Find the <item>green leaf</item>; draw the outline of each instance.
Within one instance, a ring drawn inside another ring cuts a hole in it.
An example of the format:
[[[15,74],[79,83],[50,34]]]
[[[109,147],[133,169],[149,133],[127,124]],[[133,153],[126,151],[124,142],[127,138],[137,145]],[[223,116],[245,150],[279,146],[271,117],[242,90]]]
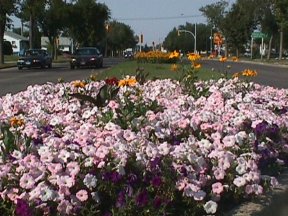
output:
[[[69,96],[74,97],[83,101],[87,101],[92,103],[96,105],[97,105],[97,100],[94,100],[96,99],[90,96],[79,93],[72,93],[74,94],[69,94]]]

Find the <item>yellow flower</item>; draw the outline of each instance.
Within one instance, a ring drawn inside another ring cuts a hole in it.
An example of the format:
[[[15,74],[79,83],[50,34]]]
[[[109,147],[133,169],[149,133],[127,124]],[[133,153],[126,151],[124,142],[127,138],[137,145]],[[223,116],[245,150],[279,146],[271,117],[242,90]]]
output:
[[[16,117],[12,117],[10,120],[10,124],[12,127],[16,127],[19,126],[19,127],[23,125],[24,125],[24,120]]]
[[[201,58],[202,57],[198,54],[192,53],[188,53],[187,56],[190,61],[195,61]]]
[[[210,54],[208,57],[208,59],[213,59],[215,56],[216,55]]]
[[[244,69],[246,70],[242,71],[242,75],[248,77],[253,77],[257,76],[257,74],[256,70]]]
[[[194,62],[193,63],[193,67],[194,69],[198,69],[201,68],[201,64]]]
[[[177,71],[178,69],[178,65],[176,64],[172,64],[171,67],[171,71]]]
[[[226,62],[227,61],[227,57],[222,57],[218,60],[221,62]]]
[[[77,88],[84,88],[86,84],[85,82],[81,81],[74,81],[73,84],[74,87]]]
[[[134,78],[127,78],[129,79],[124,79],[119,81],[118,84],[119,87],[130,86],[135,86],[137,82],[138,81]]]
[[[180,53],[175,50],[174,52],[170,53],[169,58],[170,59],[175,58],[179,58],[180,54]]]
[[[239,59],[235,56],[233,56],[232,59],[233,62],[237,62],[238,60]]]
[[[236,78],[237,76],[237,78],[242,74],[238,73],[234,73],[232,77],[232,78]]]

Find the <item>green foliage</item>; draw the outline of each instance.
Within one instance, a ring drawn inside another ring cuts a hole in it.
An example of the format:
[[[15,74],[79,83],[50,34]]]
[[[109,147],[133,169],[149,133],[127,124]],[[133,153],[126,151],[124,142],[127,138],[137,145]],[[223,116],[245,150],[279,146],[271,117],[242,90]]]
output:
[[[184,66],[182,70],[183,70],[183,76],[180,80],[180,81],[183,86],[184,92],[185,92],[190,95],[197,99],[198,98],[202,96],[207,96],[209,88],[201,88],[201,86],[199,87],[195,84],[198,80],[199,82],[198,74],[199,70],[194,68],[193,66],[188,66],[190,67]]]
[[[209,5],[204,6],[199,9],[207,19],[209,24],[212,26],[214,26],[221,31],[222,30],[223,20],[224,19],[227,12],[228,5],[229,5],[227,1],[221,0],[219,2],[213,3]]]
[[[12,55],[13,53],[13,51],[11,43],[8,41],[4,41],[3,46],[3,54],[6,55]]]
[[[1,153],[0,153],[4,161],[5,161],[8,156],[9,158],[10,153],[17,149],[16,142],[15,144],[15,139],[16,139],[14,135],[10,130],[10,127],[7,125],[0,125],[1,135],[3,138],[3,144],[5,145],[1,145]]]
[[[127,48],[133,48],[136,46],[137,42],[133,31],[130,26],[126,25],[126,24],[115,21],[113,21],[108,24],[107,35],[106,37],[107,41],[107,45],[110,51],[115,50],[113,51],[120,50],[124,50]]]
[[[142,68],[138,67],[136,70],[136,79],[139,84],[143,85],[147,79],[149,75],[149,74],[148,72],[144,72],[144,68]]]
[[[171,51],[177,50],[181,50],[181,52],[185,53],[194,51],[194,38],[191,34],[187,33],[181,33],[179,36],[176,28],[173,28],[168,34],[165,39],[163,43],[163,46],[167,49]],[[206,50],[210,48],[210,38],[209,40],[210,35],[211,27],[210,25],[202,24],[201,23],[196,25],[197,43],[197,50]],[[187,23],[183,25],[178,26],[178,29],[184,29],[193,33],[194,35],[195,31],[195,24]]]
[[[95,46],[105,35],[106,29],[105,24],[109,17],[110,12],[106,5],[101,3],[97,3],[92,0],[80,0],[73,4],[69,5],[68,15],[69,19],[68,27],[70,35],[82,46]]]
[[[111,85],[105,85],[103,86],[102,86],[98,93],[96,98],[94,98],[88,95],[86,95],[82,93],[75,93],[69,94],[69,96],[77,98],[84,102],[86,101],[91,103],[97,106],[98,107],[103,107],[107,105],[109,101],[114,99],[116,96],[119,90],[119,88]]]

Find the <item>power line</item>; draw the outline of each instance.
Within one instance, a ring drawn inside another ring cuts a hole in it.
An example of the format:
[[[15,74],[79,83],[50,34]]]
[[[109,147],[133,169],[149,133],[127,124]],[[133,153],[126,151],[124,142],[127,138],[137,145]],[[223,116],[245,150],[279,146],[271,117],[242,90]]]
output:
[[[128,18],[124,18],[118,17],[120,18],[113,18],[114,20],[125,21],[135,21],[144,20],[142,21],[149,20],[160,20],[177,19],[181,19],[190,18],[201,17],[204,15],[182,15],[180,16],[175,16],[159,17],[142,17]]]

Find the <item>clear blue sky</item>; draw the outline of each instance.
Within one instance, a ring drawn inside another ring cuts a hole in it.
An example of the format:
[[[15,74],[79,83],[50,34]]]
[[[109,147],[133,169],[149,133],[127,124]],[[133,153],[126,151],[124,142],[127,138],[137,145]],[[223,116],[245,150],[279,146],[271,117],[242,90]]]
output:
[[[106,4],[111,12],[111,18],[124,23],[130,26],[136,35],[140,35],[142,33],[144,36],[144,44],[151,45],[153,41],[156,43],[162,42],[170,31],[175,27],[186,24],[186,22],[193,23],[206,23],[206,19],[199,10],[200,7],[217,2],[217,0],[98,0],[97,2]],[[14,25],[19,28],[20,22],[15,20]],[[235,0],[227,0],[231,3],[235,2]]]

